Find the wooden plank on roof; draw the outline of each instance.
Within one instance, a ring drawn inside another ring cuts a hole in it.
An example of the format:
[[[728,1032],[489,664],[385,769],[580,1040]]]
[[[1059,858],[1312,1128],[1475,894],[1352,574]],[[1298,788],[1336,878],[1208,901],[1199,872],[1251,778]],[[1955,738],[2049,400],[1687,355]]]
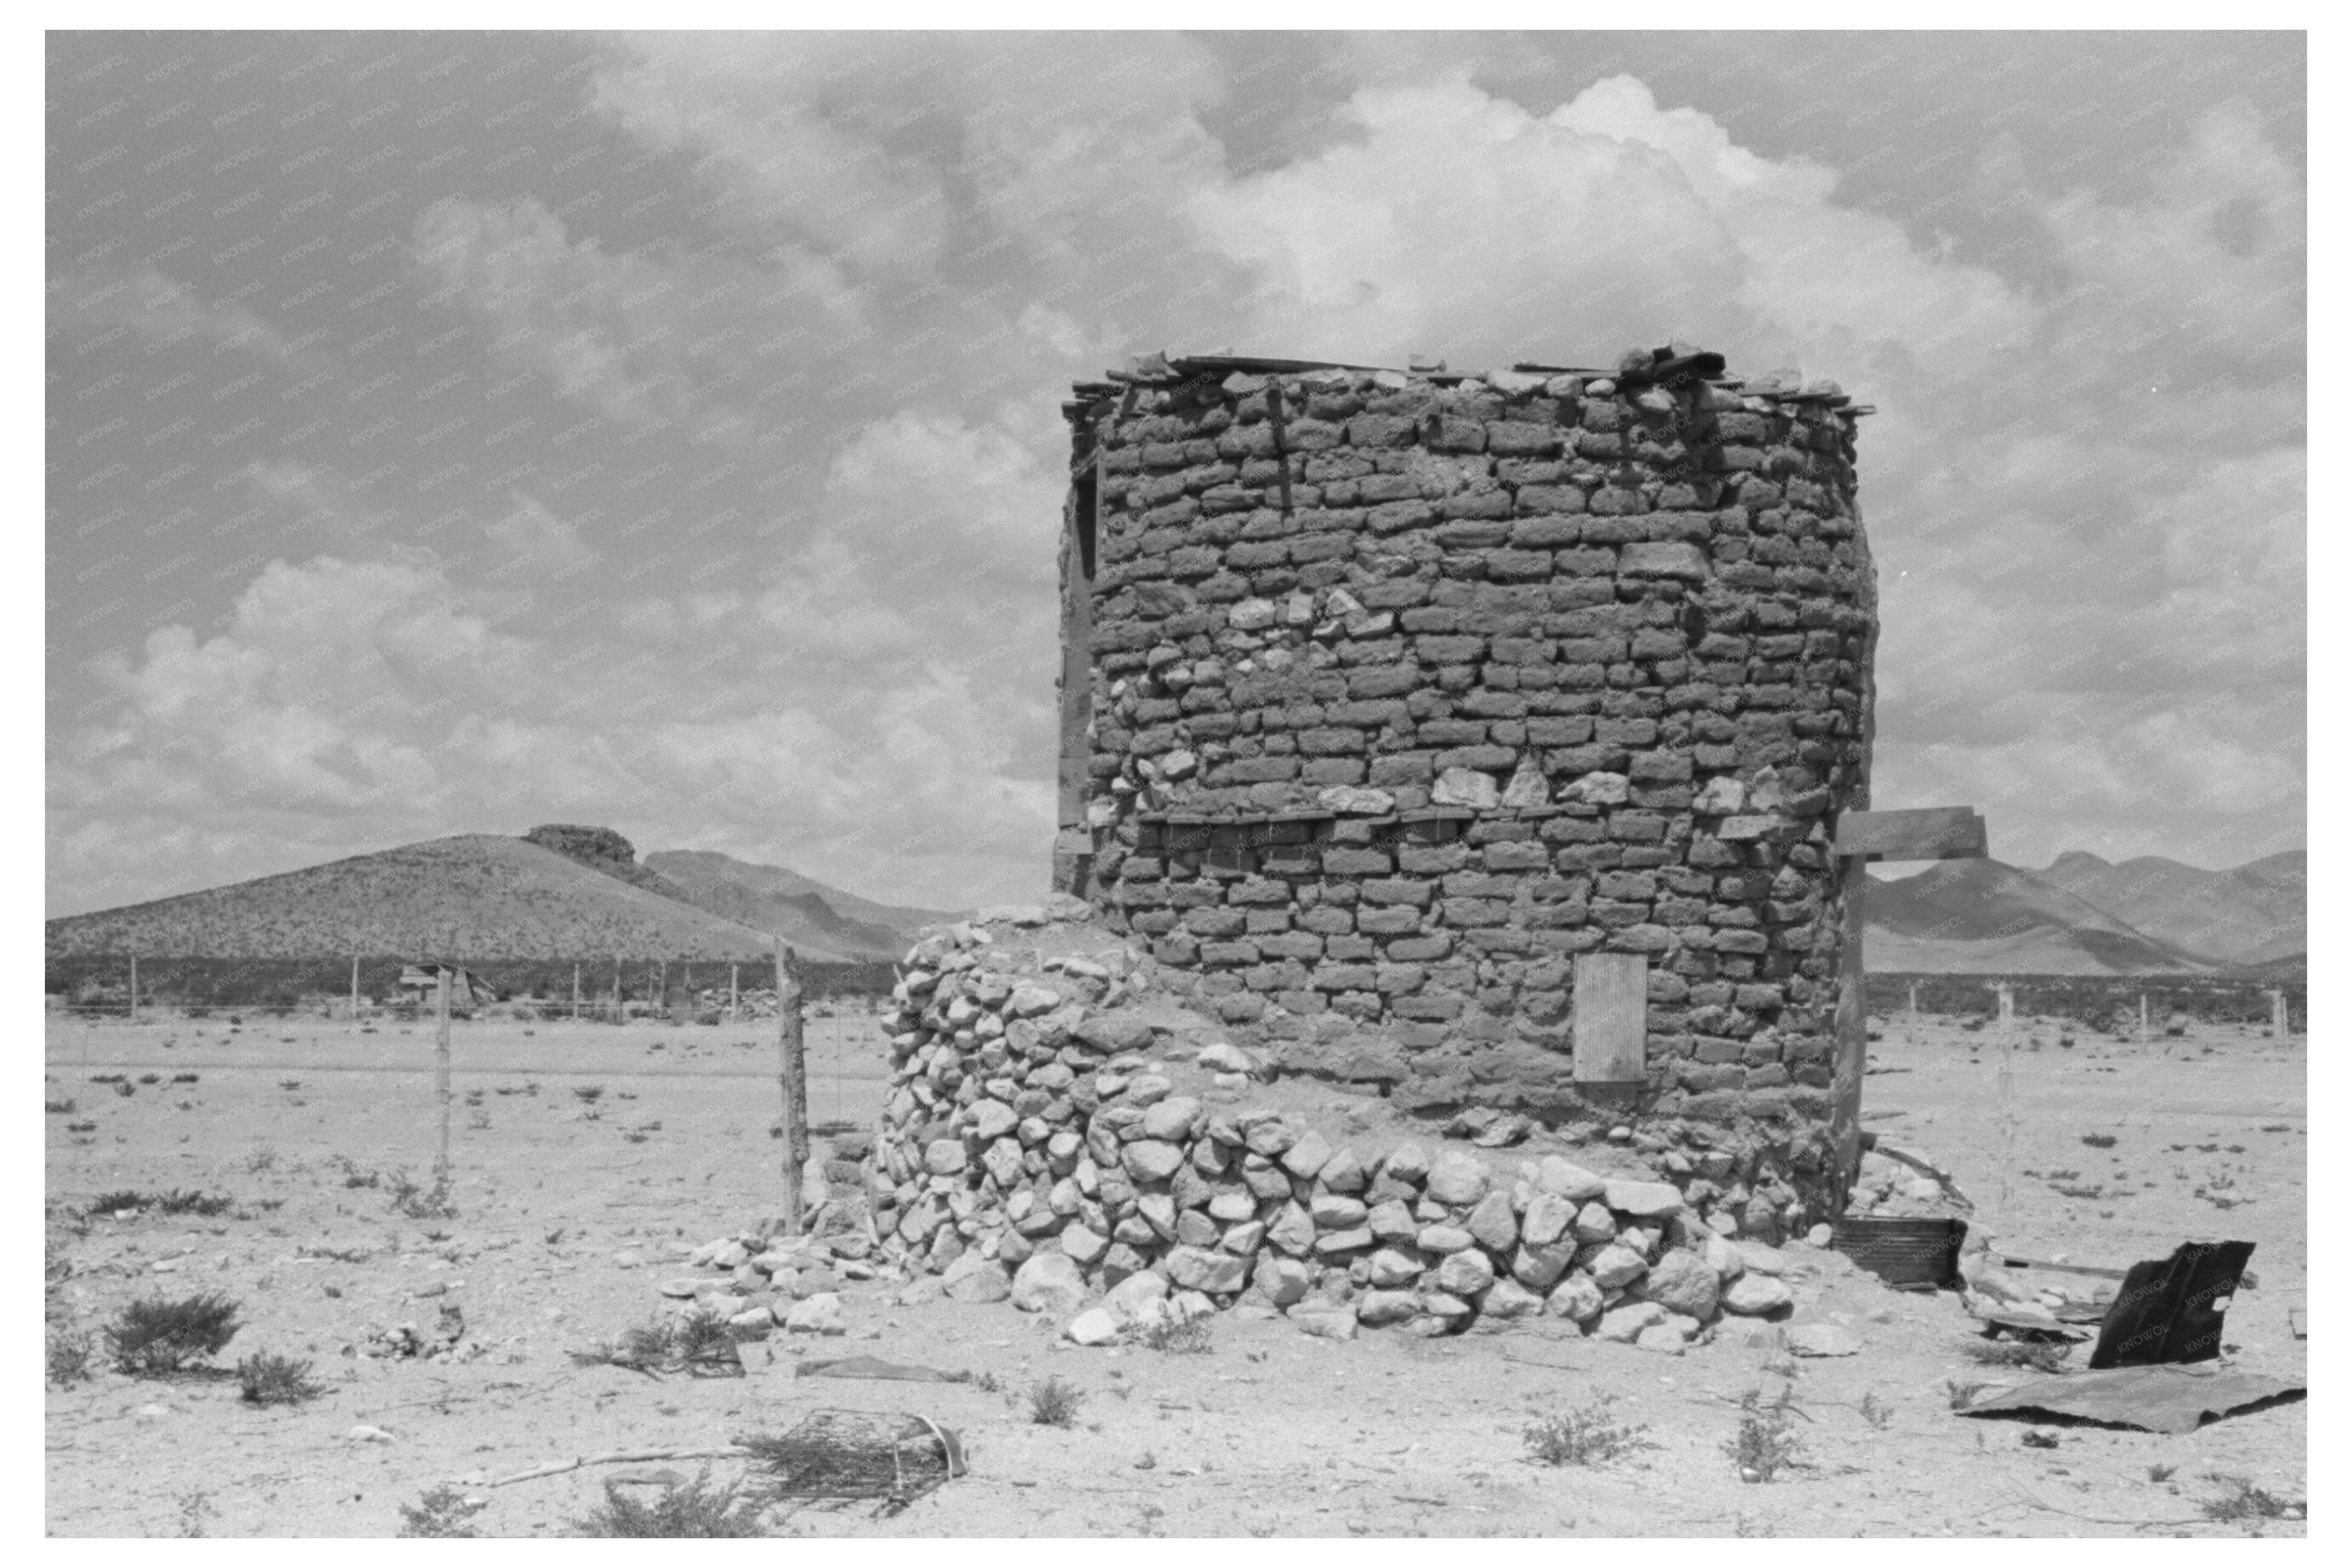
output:
[[[1641,953],[1590,952],[1575,956],[1572,999],[1574,1077],[1579,1083],[1622,1083],[1642,1081],[1645,1076],[1647,957]]]
[[[1985,857],[1988,853],[1985,822],[1971,807],[1957,806],[1891,811],[1848,811],[1839,817],[1834,844],[1837,855],[1860,856],[1869,859],[1913,860]]]

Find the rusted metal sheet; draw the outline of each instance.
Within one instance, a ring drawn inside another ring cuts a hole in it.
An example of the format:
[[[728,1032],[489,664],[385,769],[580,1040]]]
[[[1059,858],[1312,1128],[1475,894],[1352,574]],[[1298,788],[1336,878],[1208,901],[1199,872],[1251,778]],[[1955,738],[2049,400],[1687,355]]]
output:
[[[2306,1393],[2303,1384],[2237,1370],[2199,1373],[2178,1365],[2128,1367],[2057,1375],[1981,1397],[1958,1413],[1970,1416],[2031,1413],[2081,1419],[2167,1434],[2192,1432],[2209,1417],[2219,1418],[2276,1400],[2299,1399]]]
[[[2128,1269],[2107,1313],[2088,1365],[2094,1369],[2210,1361],[2220,1356],[2224,1309],[2238,1289],[2255,1244],[2248,1242],[2183,1243],[2168,1258],[2135,1264]]]
[[[1986,857],[1988,842],[1984,821],[1971,807],[1958,806],[1888,811],[1849,811],[1840,815],[1833,845],[1836,854],[1869,859],[1914,860]]]
[[[1575,1079],[1581,1083],[1627,1083],[1643,1081],[1645,1072],[1647,958],[1638,953],[1591,952],[1576,955],[1573,983],[1573,1054]]]

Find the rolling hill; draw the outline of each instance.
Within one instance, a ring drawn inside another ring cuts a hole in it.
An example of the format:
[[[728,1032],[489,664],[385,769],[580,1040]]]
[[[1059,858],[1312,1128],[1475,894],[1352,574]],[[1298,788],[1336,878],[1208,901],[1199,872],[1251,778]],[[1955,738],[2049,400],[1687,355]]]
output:
[[[2200,973],[2220,966],[2215,961],[2144,931],[2042,876],[1990,859],[1956,859],[1937,864],[1911,877],[1873,883],[1865,900],[1867,964],[1877,973],[1956,973],[2074,974]]]
[[[527,839],[488,835],[467,835],[431,840],[190,894],[49,921],[46,942],[50,958],[129,953],[183,958],[314,958],[340,955],[443,955],[476,960],[537,958],[760,958],[773,951],[767,929],[736,921],[630,882]],[[784,931],[786,942],[812,962],[838,962],[863,956]]]
[[[914,943],[920,926],[961,918],[957,912],[886,905],[846,893],[785,868],[751,864],[711,851],[661,851],[645,857],[644,868],[677,890],[672,894],[721,917],[781,934],[790,942],[817,944],[863,958],[898,960]]]
[[[2233,963],[2259,964],[2304,953],[2306,946],[2306,857],[2298,849],[2229,869],[2210,872],[2160,857],[2142,857],[2114,865],[2084,851],[2063,854],[2045,870],[2034,874],[2043,882],[2081,898],[2139,931],[2179,948]]]

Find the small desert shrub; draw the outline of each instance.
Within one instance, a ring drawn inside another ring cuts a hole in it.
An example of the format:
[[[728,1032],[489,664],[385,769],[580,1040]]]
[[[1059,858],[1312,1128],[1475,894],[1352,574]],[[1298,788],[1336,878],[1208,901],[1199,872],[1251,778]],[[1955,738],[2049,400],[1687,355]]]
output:
[[[169,1375],[221,1351],[238,1331],[237,1304],[223,1295],[205,1293],[175,1300],[156,1297],[130,1304],[104,1332],[119,1369],[136,1377]]]
[[[1725,1443],[1725,1452],[1733,1458],[1743,1482],[1769,1483],[1783,1469],[1798,1465],[1799,1435],[1790,1428],[1794,1405],[1792,1388],[1785,1386],[1774,1400],[1766,1404],[1759,1389],[1751,1389],[1742,1397],[1740,1424],[1733,1438]]]
[[[113,1085],[114,1092],[120,1097],[130,1097],[135,1094],[135,1089],[132,1084],[125,1080],[116,1079]]]
[[[2084,1145],[2099,1149],[2112,1148],[2119,1142],[2115,1134],[2093,1133],[2081,1136],[2080,1142]]]
[[[2030,1368],[2036,1371],[2053,1373],[2063,1370],[2072,1347],[2066,1342],[2022,1342],[2000,1340],[1976,1340],[1964,1343],[1963,1350],[1968,1358],[1980,1365]]]
[[[1613,1397],[1605,1395],[1576,1408],[1549,1415],[1526,1427],[1522,1436],[1531,1456],[1539,1462],[1555,1467],[1568,1465],[1587,1466],[1612,1459],[1637,1449],[1657,1447],[1646,1438],[1647,1425],[1622,1425],[1609,1418]]]
[[[236,1368],[244,1401],[259,1405],[301,1404],[327,1393],[326,1386],[310,1378],[311,1363],[276,1355],[257,1354],[241,1360]]]
[[[464,1522],[488,1506],[487,1500],[467,1497],[446,1483],[422,1494],[416,1504],[400,1504],[403,1524],[398,1533],[401,1537],[446,1539],[474,1538],[478,1534]]]
[[[604,1506],[571,1523],[577,1535],[598,1538],[746,1538],[765,1534],[759,1517],[764,1505],[758,1498],[740,1496],[734,1486],[709,1487],[707,1471],[683,1486],[666,1487],[652,1503],[640,1502],[617,1483],[604,1483]]]
[[[267,1145],[257,1145],[246,1161],[246,1168],[248,1173],[260,1173],[275,1169],[278,1159],[277,1152]]]
[[[1131,1335],[1132,1342],[1155,1351],[1171,1353],[1205,1354],[1213,1350],[1210,1321],[1206,1315],[1180,1317],[1165,1314],[1138,1328]]]
[[[2213,1479],[2222,1481],[2230,1489],[2222,1498],[2204,1501],[2199,1506],[2205,1519],[2219,1521],[2235,1521],[2308,1517],[2305,1502],[2284,1499],[2252,1484],[2247,1478],[2216,1475]]]
[[[48,1381],[62,1386],[86,1380],[91,1375],[89,1364],[92,1348],[88,1336],[69,1330],[57,1330],[48,1334],[46,1351],[46,1369]]]
[[[162,1081],[158,1074],[151,1072],[141,1075],[136,1081],[142,1086],[154,1086]]]
[[[46,1114],[73,1115],[79,1110],[77,1101],[71,1098],[45,1100],[44,1109]]]
[[[1893,1408],[1877,1398],[1874,1392],[1866,1393],[1857,1408],[1864,1420],[1874,1428],[1885,1430],[1891,1423],[1894,1413]]]
[[[88,1080],[94,1084],[121,1085],[126,1081],[122,1074],[100,1074],[91,1076]]]
[[[215,1217],[232,1211],[236,1201],[223,1194],[212,1194],[174,1189],[154,1194],[152,1200],[159,1213],[169,1215],[194,1214],[203,1217]]]
[[[91,1216],[103,1217],[121,1214],[141,1212],[148,1201],[147,1195],[132,1190],[116,1190],[102,1194],[91,1202],[87,1211]]]
[[[604,1091],[601,1086],[585,1085],[574,1087],[572,1090],[575,1097],[584,1104],[593,1105],[602,1097]]]
[[[200,1075],[193,1072],[174,1074],[171,1080],[173,1084],[193,1084],[200,1081]]]
[[[1056,1376],[1051,1376],[1033,1385],[1028,1394],[1028,1415],[1033,1424],[1066,1428],[1074,1425],[1083,1395],[1079,1389]]]
[[[391,1207],[406,1217],[420,1219],[455,1216],[456,1211],[449,1200],[449,1191],[446,1178],[437,1180],[428,1188],[416,1182],[403,1170],[394,1170],[384,1179],[391,1194]]]

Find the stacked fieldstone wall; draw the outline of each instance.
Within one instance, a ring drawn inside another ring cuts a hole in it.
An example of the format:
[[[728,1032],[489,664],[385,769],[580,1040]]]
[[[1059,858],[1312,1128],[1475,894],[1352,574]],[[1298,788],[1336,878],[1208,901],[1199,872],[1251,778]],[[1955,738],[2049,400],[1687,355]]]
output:
[[[1360,1151],[1316,1128],[1312,1117],[1260,1105],[1264,1065],[1223,1041],[1167,1062],[1167,1030],[1120,1002],[1124,977],[1089,960],[1024,962],[967,929],[929,936],[914,952],[889,1016],[893,1079],[867,1173],[867,1200],[883,1260],[941,1277],[951,1297],[1076,1312],[1097,1288],[1109,1293],[1094,1315],[1073,1318],[1072,1337],[1101,1341],[1165,1310],[1255,1303],[1319,1332],[1350,1335],[1358,1323],[1435,1333],[1547,1312],[1610,1337],[1679,1349],[1724,1310],[1767,1315],[1789,1304],[1768,1246],[1807,1217],[1794,1192],[1769,1176],[1768,1153],[1691,1124],[1608,1153],[1643,1163],[1604,1175],[1555,1155],[1505,1170],[1465,1150],[1406,1140]]]
[[[1843,901],[1828,830],[1835,811],[1864,804],[1872,577],[1853,500],[1854,410],[1832,384],[1725,379],[1719,357],[1676,350],[1629,354],[1615,374],[1497,373],[1475,377],[1339,368],[1274,374],[1192,360],[1078,389],[1070,414],[1080,473],[1092,475],[1091,710],[1084,773],[1092,858],[1076,890],[1185,977],[1195,1002],[1244,1032],[1351,1077],[1385,1079],[1422,1103],[1479,1102],[1559,1113],[1583,1102],[1570,1070],[1574,955],[1600,950],[1646,954],[1650,1004],[1642,1110],[1721,1121],[1826,1115]]]

